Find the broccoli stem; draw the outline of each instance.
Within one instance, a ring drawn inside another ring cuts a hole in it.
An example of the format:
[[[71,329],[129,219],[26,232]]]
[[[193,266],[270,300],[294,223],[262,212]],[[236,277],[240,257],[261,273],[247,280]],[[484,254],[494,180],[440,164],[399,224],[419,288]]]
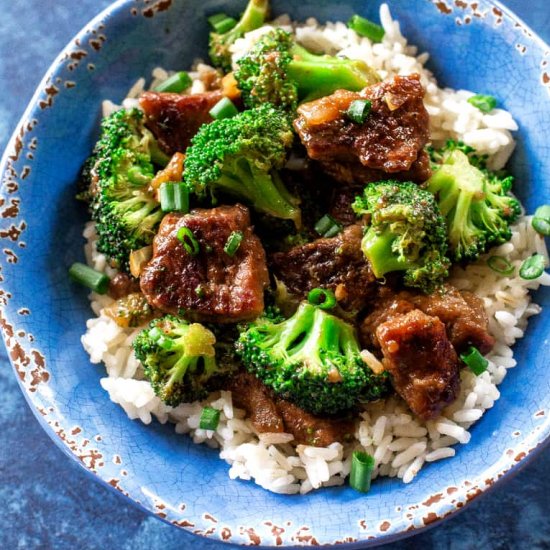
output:
[[[289,51],[293,58],[287,66],[287,76],[297,83],[300,97],[309,100],[331,94],[338,88],[354,91],[360,91],[366,86],[379,81],[378,75],[364,62],[322,55],[313,54],[298,44],[294,44]]]
[[[377,278],[382,278],[387,272],[406,270],[411,264],[404,258],[397,256],[392,250],[392,246],[397,236],[387,228],[380,232],[369,227],[363,238],[361,246],[363,252],[370,262],[373,272]]]
[[[230,33],[235,35],[238,37],[245,33],[258,28],[262,26],[266,19],[269,8],[269,0],[250,0],[246,8],[236,26],[231,29]]]
[[[259,210],[275,217],[292,220],[298,229],[301,224],[301,211],[294,203],[294,199],[288,192],[276,172],[268,173],[255,167],[243,157],[229,166],[225,166],[217,183],[221,189],[230,194],[245,198]]]

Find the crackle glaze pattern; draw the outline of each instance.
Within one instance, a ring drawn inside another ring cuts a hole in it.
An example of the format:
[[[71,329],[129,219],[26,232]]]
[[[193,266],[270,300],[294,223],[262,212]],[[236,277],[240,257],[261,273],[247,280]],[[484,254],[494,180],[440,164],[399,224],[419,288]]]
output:
[[[99,386],[103,367],[90,365],[79,341],[89,310],[85,292],[69,284],[65,269],[76,259],[82,259],[81,232],[86,213],[73,200],[75,178],[95,139],[101,98],[121,99],[134,80],[158,64],[174,69],[186,67],[196,55],[196,44],[204,44],[206,27],[202,13],[216,11],[219,3],[212,0],[200,3],[186,0],[122,0],[93,21],[65,48],[40,86],[13,137],[3,159],[0,204],[0,321],[9,353],[24,393],[46,428],[62,449],[103,481],[163,519],[192,532],[230,542],[254,545],[303,545],[380,542],[429,525],[462,507],[520,464],[549,436],[550,384],[545,353],[550,316],[546,313],[531,321],[528,338],[516,347],[519,367],[509,374],[502,387],[502,400],[474,427],[472,442],[452,459],[427,466],[411,486],[395,480],[378,480],[367,498],[345,488],[330,488],[302,497],[275,496],[249,483],[227,479],[227,465],[217,458],[217,452],[195,445],[166,426],[132,423]],[[432,68],[444,84],[495,94],[520,123],[519,143],[512,168],[522,185],[520,195],[529,210],[548,199],[550,184],[542,177],[550,171],[550,151],[544,130],[550,124],[548,48],[500,5],[486,1],[417,1],[388,3],[410,41],[434,53]],[[275,13],[286,11],[299,20],[314,13],[320,20],[346,19],[355,11],[374,18],[380,2],[300,2],[274,2]],[[549,293],[540,292],[536,300],[548,307]],[[186,21],[186,44],[182,44],[181,21]],[[452,47],[440,48],[442,40]]]

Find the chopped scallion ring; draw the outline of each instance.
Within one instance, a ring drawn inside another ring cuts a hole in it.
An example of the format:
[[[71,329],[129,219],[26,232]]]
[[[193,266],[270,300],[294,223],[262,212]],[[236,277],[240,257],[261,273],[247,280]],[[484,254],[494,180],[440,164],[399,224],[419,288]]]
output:
[[[171,76],[155,87],[154,91],[158,92],[162,92],[181,93],[192,85],[192,80],[188,73],[184,71],[180,71]]]
[[[494,271],[500,274],[505,275],[511,275],[514,271],[514,267],[506,258],[499,256],[491,256],[487,261],[487,265]]]
[[[237,20],[223,13],[219,13],[212,16],[208,17],[208,21],[216,33],[224,34],[233,28],[237,24]]]
[[[187,186],[182,182],[166,182],[161,185],[159,192],[159,194],[162,212],[169,212],[176,211],[185,213],[189,211],[189,192]]]
[[[521,266],[519,272],[520,277],[526,280],[536,279],[544,273],[545,263],[544,257],[540,254],[536,253],[531,256],[524,261]]]
[[[361,36],[368,38],[373,42],[381,42],[384,36],[385,32],[382,26],[378,25],[367,19],[358,15],[353,15],[348,22],[348,27]]]
[[[347,117],[354,122],[361,124],[365,121],[369,114],[371,110],[372,104],[370,101],[365,99],[366,100],[356,100],[351,103],[346,113]]]
[[[177,238],[183,245],[185,249],[191,256],[197,256],[200,250],[200,245],[192,231],[188,227],[184,227],[179,228],[177,234]]]
[[[334,294],[331,290],[319,288],[315,288],[310,291],[307,298],[309,303],[318,307],[321,309],[326,310],[332,309],[336,305],[337,301]]]
[[[314,227],[315,231],[320,235],[327,238],[332,237],[336,235],[342,230],[342,226],[337,222],[331,216],[327,214],[318,220]]]
[[[240,231],[233,231],[228,238],[226,243],[224,247],[224,252],[231,257],[235,255],[240,246],[243,239],[243,233]]]
[[[460,354],[461,359],[470,369],[473,373],[477,376],[483,373],[487,368],[488,364],[488,360],[482,356],[478,349],[472,346],[464,353]]]
[[[370,490],[372,473],[375,463],[374,459],[370,454],[359,451],[354,451],[352,457],[352,462],[350,474],[350,486],[354,489],[360,492],[366,493]]]
[[[104,273],[95,270],[87,265],[78,262],[71,265],[69,269],[69,276],[76,282],[90,289],[99,294],[105,294],[109,288],[110,278]]]
[[[544,236],[550,236],[550,205],[542,205],[535,211],[534,216],[532,220],[532,227],[540,234]]]
[[[215,409],[211,407],[206,407],[202,409],[199,425],[200,429],[209,430],[215,431],[219,423],[221,410]]]
[[[497,101],[495,97],[488,95],[477,94],[469,98],[467,101],[469,103],[484,113],[488,113],[494,109],[497,105]]]
[[[209,112],[209,113],[214,120],[218,120],[232,117],[238,114],[238,109],[229,98],[224,97],[215,104]]]

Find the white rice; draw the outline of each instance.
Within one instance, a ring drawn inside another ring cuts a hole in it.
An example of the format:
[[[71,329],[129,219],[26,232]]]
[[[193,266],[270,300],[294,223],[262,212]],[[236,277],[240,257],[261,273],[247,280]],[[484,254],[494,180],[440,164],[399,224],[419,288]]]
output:
[[[511,347],[517,339],[523,337],[529,317],[540,312],[540,307],[532,302],[529,291],[550,283],[550,275],[546,273],[528,282],[517,275],[521,262],[535,252],[548,256],[544,240],[532,229],[529,217],[523,217],[514,225],[512,240],[490,252],[507,259],[515,268],[514,276],[501,276],[486,266],[486,257],[464,269],[455,268],[450,280],[458,289],[472,291],[483,300],[489,319],[489,330],[497,341],[488,358],[490,367],[478,377],[465,368],[461,374],[461,390],[458,398],[437,420],[425,422],[412,416],[405,403],[395,396],[365,405],[360,415],[353,442],[344,444],[334,443],[325,448],[292,444],[293,436],[289,434],[257,434],[243,411],[233,407],[230,391],[212,393],[205,401],[169,407],[156,397],[132,351],[131,344],[139,329],[122,329],[104,313],[104,308],[114,302],[108,297],[91,293],[91,306],[96,316],[89,320],[82,342],[93,363],[104,362],[107,376],[100,381],[113,402],[120,404],[131,419],[139,419],[148,425],[154,417],[161,422],[173,422],[177,433],[189,434],[195,443],[203,443],[220,449],[220,457],[230,464],[229,475],[231,479],[252,479],[267,490],[284,494],[306,493],[316,488],[342,484],[350,472],[352,451],[362,450],[374,456],[375,466],[372,477],[385,476],[402,478],[405,483],[411,482],[425,463],[455,456],[454,445],[468,443],[471,438],[469,429],[501,396],[496,386],[502,382],[508,370],[516,366]],[[431,135],[436,146],[449,139],[459,139],[488,155],[490,168],[502,168],[515,147],[511,132],[518,128],[510,114],[498,108],[485,115],[466,102],[473,92],[439,88],[433,75],[424,67],[429,54],[419,53],[401,34],[398,22],[392,20],[387,5],[382,5],[380,19],[386,33],[382,43],[374,44],[349,29],[342,23],[331,23],[321,26],[313,19],[295,26],[285,15],[273,23],[294,30],[298,41],[312,50],[364,60],[384,77],[418,72],[426,89],[425,103],[431,118]],[[89,222],[84,230],[86,261],[95,269],[113,274],[105,257],[96,251],[94,223]],[[201,410],[206,404],[221,411],[220,422],[215,431],[199,429]],[[234,44],[234,61],[260,36],[271,28],[267,26],[250,33]],[[134,106],[138,95],[145,89],[145,79],[139,79],[122,106]],[[190,93],[202,92],[200,72],[209,68],[197,64]],[[153,70],[152,87],[170,75],[161,68]],[[109,101],[104,101],[104,115],[119,107]]]

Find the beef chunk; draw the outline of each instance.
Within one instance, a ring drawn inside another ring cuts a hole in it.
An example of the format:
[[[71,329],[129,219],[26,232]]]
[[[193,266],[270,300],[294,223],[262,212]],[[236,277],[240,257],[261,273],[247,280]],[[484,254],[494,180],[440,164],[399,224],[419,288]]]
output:
[[[431,316],[438,317],[445,325],[448,337],[458,354],[473,345],[484,355],[492,349],[495,341],[488,331],[488,320],[481,299],[468,292],[461,292],[450,285],[446,285],[443,292],[427,295],[410,291],[403,291],[396,293],[388,288],[383,288],[375,309],[366,317],[361,326],[360,332],[364,344],[369,347],[378,345],[376,341],[376,329],[378,325],[400,313],[406,313],[416,308]]]
[[[141,289],[152,306],[164,312],[184,315],[191,320],[225,323],[253,319],[262,313],[264,307],[263,293],[268,283],[268,275],[264,250],[259,239],[252,231],[248,209],[240,204],[209,209],[196,209],[185,215],[174,213],[165,216],[153,243],[153,259],[145,266],[140,279]],[[186,226],[193,234],[199,245],[199,254],[192,256],[177,238],[178,231]],[[224,252],[224,246],[233,231],[241,231],[244,237],[238,249],[232,257]]]
[[[428,157],[422,150],[429,140],[429,117],[423,103],[424,90],[417,74],[407,76],[396,76],[386,81],[368,87],[359,92],[340,90],[329,96],[301,105],[294,126],[311,159],[320,161],[325,169],[339,181],[365,183],[405,172],[399,177],[421,182],[430,176]],[[366,99],[372,102],[371,112],[361,125],[348,119],[345,113],[352,102],[358,99]]]
[[[245,410],[258,433],[289,433],[294,435],[294,443],[321,446],[326,446],[336,441],[344,441],[353,435],[354,429],[354,421],[347,418],[323,418],[317,417],[303,410],[290,402],[280,399],[254,376],[245,372],[240,372],[229,381],[229,388],[232,392],[233,400],[236,406]]]
[[[285,431],[283,420],[278,411],[271,389],[267,387],[253,375],[243,371],[241,371],[229,380],[228,388],[232,393],[232,398],[234,405],[246,411],[249,418],[259,433],[281,433]]]
[[[379,326],[376,330],[376,336],[383,352],[383,364],[391,376],[392,383],[395,389],[407,403],[412,411],[421,418],[427,420],[437,417],[443,408],[455,400],[460,388],[458,357],[446,335],[445,325],[436,317],[429,316],[418,310],[413,310],[405,314],[399,314]]]
[[[276,277],[283,282],[291,293],[304,298],[311,289],[319,287],[334,290],[341,307],[350,310],[358,310],[364,307],[376,289],[376,280],[361,250],[362,228],[358,225],[351,225],[334,238],[324,238],[293,248],[287,252],[274,253],[270,258],[272,270]]]
[[[124,297],[132,293],[139,292],[140,289],[138,280],[127,273],[121,272],[115,275],[110,281],[109,286],[108,293],[110,297],[116,300]]]
[[[220,90],[196,94],[184,95],[174,93],[144,92],[138,101],[146,116],[146,124],[158,140],[161,147],[170,156],[176,152],[184,152],[202,124],[212,122],[212,118],[209,113],[210,109],[224,96]]]
[[[357,223],[358,218],[351,206],[357,196],[363,195],[363,186],[353,185],[334,186],[331,196],[331,204],[329,210],[329,215],[333,217],[338,222],[345,226],[351,225]]]

